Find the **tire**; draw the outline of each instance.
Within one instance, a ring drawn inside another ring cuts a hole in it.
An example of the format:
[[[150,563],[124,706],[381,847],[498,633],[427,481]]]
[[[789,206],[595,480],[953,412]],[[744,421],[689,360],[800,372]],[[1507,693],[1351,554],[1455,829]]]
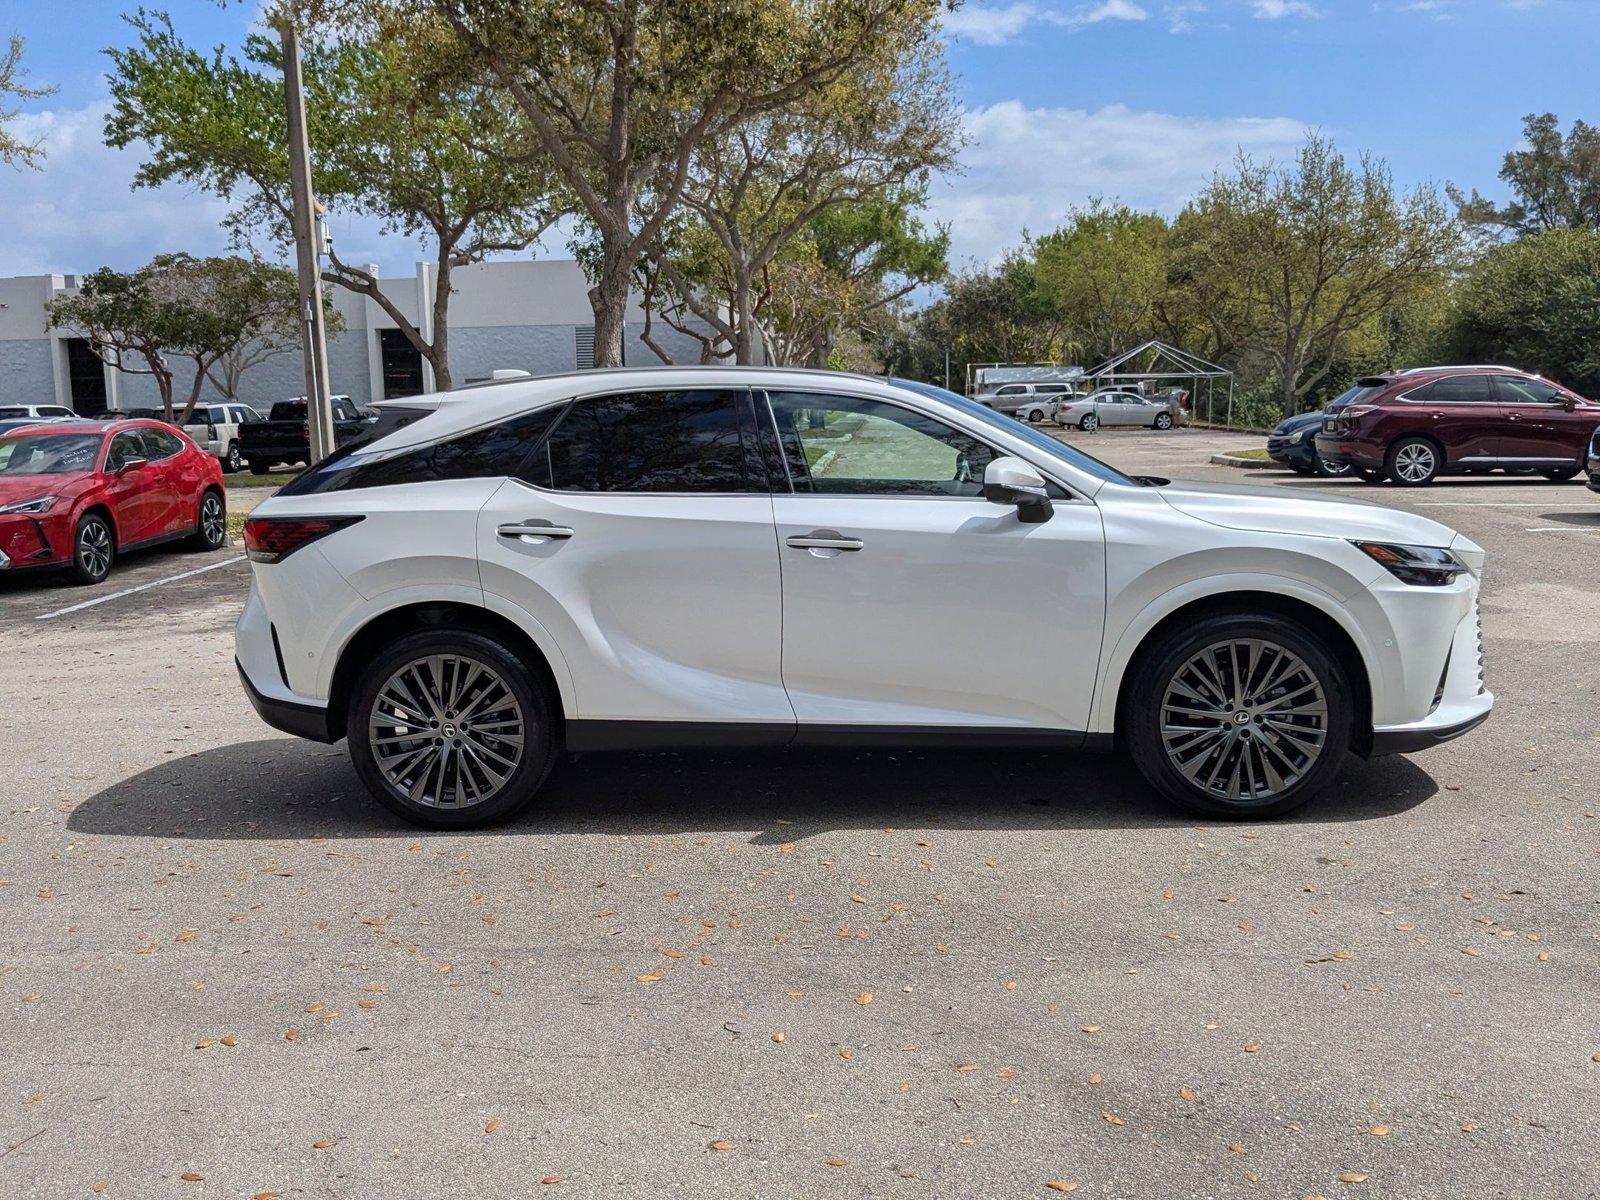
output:
[[[346,728],[351,757],[362,782],[380,805],[411,823],[434,828],[463,829],[482,827],[504,819],[527,807],[545,781],[556,757],[555,705],[545,686],[511,650],[489,636],[460,628],[410,634],[393,643],[362,670],[353,687]],[[485,671],[502,699],[489,701],[495,714],[506,714],[492,734],[468,724],[452,731],[456,710],[447,707],[452,687],[468,681],[466,716],[491,693],[483,689]],[[388,699],[410,695],[408,706],[434,724],[406,720]],[[520,721],[523,742],[520,753],[504,738],[510,720]],[[476,764],[453,750],[464,743],[477,753]],[[461,803],[469,787],[487,792],[482,798]],[[450,747],[444,747],[445,731],[457,733]],[[504,773],[498,784],[485,766]],[[448,757],[425,745],[430,738]],[[422,736],[403,736],[415,728]]]
[[[226,507],[224,497],[213,487],[204,493],[200,503],[195,532],[188,541],[190,548],[199,551],[216,551],[226,543]]]
[[[89,513],[81,517],[75,530],[73,559],[66,569],[66,576],[71,582],[82,585],[101,583],[109,574],[116,555],[114,533],[105,518],[95,513]]]
[[[1341,770],[1354,727],[1354,693],[1343,666],[1316,635],[1294,621],[1270,613],[1246,611],[1174,626],[1145,650],[1126,686],[1121,731],[1136,765],[1155,789],[1186,810],[1214,817],[1257,819],[1281,816],[1302,807],[1329,786]],[[1260,656],[1238,673],[1273,685],[1261,693],[1261,704],[1317,710],[1294,713],[1271,724],[1257,724],[1258,705],[1234,706],[1229,696],[1234,669],[1228,664],[1247,651]],[[1198,733],[1163,733],[1176,721],[1192,720]],[[1174,701],[1188,702],[1184,689],[1201,700],[1190,710],[1173,709]],[[1280,681],[1273,678],[1280,661],[1289,674]]]
[[[1160,430],[1167,430],[1173,427],[1173,419],[1170,413],[1164,412],[1157,415],[1154,420],[1153,428]]]
[[[1387,478],[1383,471],[1371,468],[1356,468],[1356,475],[1363,483],[1371,485],[1380,485],[1386,482]]]
[[[248,463],[249,468],[252,474],[257,475],[264,475],[269,473],[271,464],[263,460],[251,458]]]
[[[1540,472],[1547,480],[1559,483],[1568,481],[1580,474],[1580,469],[1576,467],[1547,470]]]
[[[237,473],[243,470],[245,464],[236,441],[230,442],[226,454],[222,460],[222,468],[225,473]]]
[[[1077,424],[1079,429],[1086,432],[1094,432],[1098,427],[1100,422],[1098,416],[1092,413],[1086,414],[1080,418]]]
[[[1353,471],[1352,465],[1347,462],[1338,462],[1317,457],[1314,461],[1315,465],[1312,473],[1320,477],[1333,478],[1339,478],[1348,477]]]
[[[1385,459],[1385,469],[1388,479],[1396,485],[1411,487],[1424,486],[1436,479],[1442,466],[1442,454],[1437,444],[1425,437],[1409,436],[1396,440],[1388,449]]]

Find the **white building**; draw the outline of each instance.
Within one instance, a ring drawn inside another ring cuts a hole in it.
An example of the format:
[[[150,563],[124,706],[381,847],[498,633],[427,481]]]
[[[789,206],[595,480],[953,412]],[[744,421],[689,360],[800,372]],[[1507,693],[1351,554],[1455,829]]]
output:
[[[456,383],[487,376],[495,369],[518,368],[541,374],[593,365],[593,321],[586,278],[575,260],[492,262],[454,270],[449,332],[450,366]],[[0,279],[0,403],[60,403],[85,414],[159,405],[156,386],[150,376],[125,373],[101,362],[83,340],[66,331],[46,329],[46,302],[77,287],[76,276],[58,274]],[[432,390],[433,370],[374,300],[335,286],[331,292],[346,328],[328,342],[332,389],[362,403]],[[260,407],[305,393],[301,355],[293,349],[253,367],[242,376],[240,399]],[[381,280],[384,294],[429,338],[434,266],[419,263],[415,276]],[[678,363],[698,362],[700,343],[656,321],[651,335]],[[636,305],[629,305],[625,361],[639,365],[659,363],[659,357],[639,339],[644,317]],[[182,359],[175,361],[175,398],[185,397],[192,380]],[[215,396],[209,384],[202,398]]]

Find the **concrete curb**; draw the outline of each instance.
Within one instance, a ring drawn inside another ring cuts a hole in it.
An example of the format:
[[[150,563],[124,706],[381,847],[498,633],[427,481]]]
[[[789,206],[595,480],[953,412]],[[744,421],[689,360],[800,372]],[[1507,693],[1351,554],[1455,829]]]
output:
[[[1209,463],[1243,469],[1269,469],[1278,468],[1278,464],[1269,459],[1260,460],[1224,453],[1210,455]]]

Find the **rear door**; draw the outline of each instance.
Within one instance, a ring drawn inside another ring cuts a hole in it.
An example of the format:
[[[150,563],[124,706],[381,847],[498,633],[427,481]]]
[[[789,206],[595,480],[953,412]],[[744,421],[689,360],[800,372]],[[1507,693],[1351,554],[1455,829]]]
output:
[[[543,627],[563,653],[574,684],[578,733],[629,744],[648,741],[653,726],[668,722],[677,741],[697,723],[711,742],[731,735],[717,725],[738,724],[750,740],[780,744],[792,738],[795,719],[781,679],[781,593],[771,498],[749,429],[747,389],[640,390],[574,400],[518,475],[500,487],[479,514],[478,541],[483,587],[490,606]]]
[[[147,427],[140,431],[151,461],[146,471],[150,479],[151,537],[193,528],[197,524],[199,491],[199,466],[203,452],[186,453],[189,444],[170,430]]]
[[[1061,493],[1049,522],[1021,524],[1015,508],[989,503],[981,494],[984,469],[997,452],[979,439],[907,404],[823,392],[773,391],[767,399],[793,490],[773,495],[783,580],[783,676],[804,737],[821,738],[858,728],[1082,731],[1086,725],[1100,645],[1104,604],[1104,533],[1097,507]]]
[[[1500,454],[1503,458],[1527,461],[1529,465],[1558,467],[1578,465],[1582,460],[1591,434],[1600,418],[1600,406],[1575,403],[1572,412],[1567,410],[1568,395],[1560,388],[1546,381],[1524,376],[1500,375],[1493,380],[1503,418],[1501,429]]]
[[[1402,394],[1396,405],[1407,417],[1402,433],[1427,435],[1437,441],[1444,450],[1449,465],[1486,468],[1494,466],[1503,452],[1502,431],[1505,423],[1487,375],[1463,374],[1446,376]]]

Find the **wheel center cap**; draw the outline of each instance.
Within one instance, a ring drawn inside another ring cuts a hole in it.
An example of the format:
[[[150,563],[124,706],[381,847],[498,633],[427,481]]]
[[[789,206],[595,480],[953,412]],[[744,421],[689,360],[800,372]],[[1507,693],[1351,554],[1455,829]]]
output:
[[[1242,726],[1250,723],[1251,717],[1249,713],[1241,710],[1234,713],[1232,719],[1235,724]]]
[[[441,727],[441,732],[444,737],[454,739],[457,735],[457,728],[455,724],[447,722]]]

